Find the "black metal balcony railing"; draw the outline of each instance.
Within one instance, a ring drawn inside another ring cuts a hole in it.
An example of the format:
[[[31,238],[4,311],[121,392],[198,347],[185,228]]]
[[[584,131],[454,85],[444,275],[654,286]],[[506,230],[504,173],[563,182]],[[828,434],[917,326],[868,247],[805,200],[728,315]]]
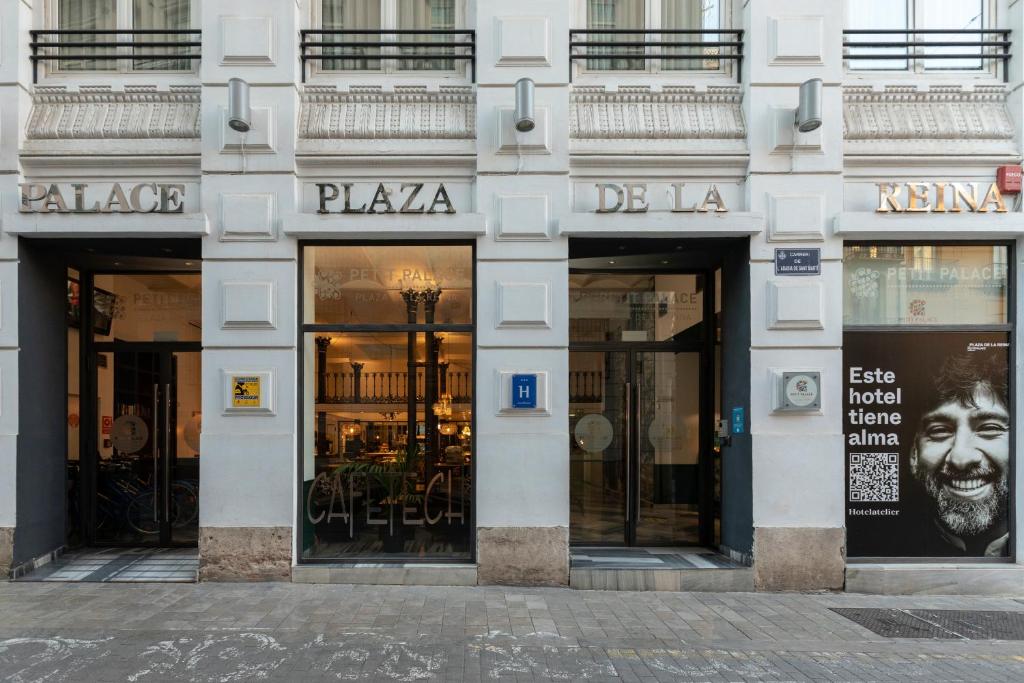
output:
[[[324,374],[323,385],[323,395],[317,396],[316,403],[337,404],[363,403],[370,404],[405,404],[408,400],[408,372],[371,372],[363,373],[329,372]],[[472,391],[472,378],[470,372],[446,371],[439,374],[437,386],[450,395],[453,403],[467,403],[471,401]],[[417,394],[415,398],[419,401],[424,401],[425,374],[422,370],[417,372],[416,380]]]
[[[1011,56],[1010,29],[857,29],[843,31],[844,60],[863,69],[898,71],[903,70],[915,70],[918,64],[925,68],[972,71],[983,70],[994,61],[1002,62],[1002,76],[1005,83],[1008,79],[1007,66]]]
[[[474,30],[458,29],[318,29],[301,31],[300,54],[302,65],[302,82],[306,81],[306,63],[320,62],[322,70],[342,70],[347,71],[378,70],[382,61],[398,61],[400,70],[453,70],[458,62],[467,62],[471,81],[475,82],[476,43]]]
[[[187,69],[194,61],[201,58],[201,29],[150,29],[127,30],[71,29],[67,30],[32,30],[30,45],[34,84],[38,79],[38,65],[43,62],[64,62],[63,68],[82,70],[81,65],[70,66],[76,62],[96,69],[105,63],[110,64],[125,60],[132,60],[140,70],[159,70],[178,71]],[[107,36],[113,39],[84,40],[89,36]]]
[[[646,69],[648,64],[656,61],[665,69],[699,71],[719,71],[722,61],[734,61],[737,80],[741,79],[743,52],[743,30],[735,29],[571,29],[569,38],[570,80],[572,80],[573,62],[584,60],[589,71],[633,71]],[[715,36],[714,40],[702,39],[706,36]]]

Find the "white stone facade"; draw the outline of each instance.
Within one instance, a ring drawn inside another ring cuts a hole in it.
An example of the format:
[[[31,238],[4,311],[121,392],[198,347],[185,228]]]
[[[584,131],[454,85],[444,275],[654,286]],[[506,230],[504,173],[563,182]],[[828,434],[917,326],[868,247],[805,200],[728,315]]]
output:
[[[300,62],[300,30],[316,27],[313,0],[194,0],[194,26],[202,30],[202,58],[188,74],[40,73],[34,84],[28,31],[48,26],[47,0],[9,0],[0,6],[0,470],[0,528],[17,528],[18,412],[19,349],[33,341],[18,335],[18,287],[19,241],[41,237],[193,237],[202,239],[202,443],[200,552],[213,554],[245,532],[281,578],[298,562],[299,452],[304,415],[297,389],[303,366],[299,353],[300,243],[304,240],[473,240],[476,245],[476,559],[479,581],[568,581],[570,502],[568,377],[569,367],[568,259],[570,238],[749,238],[749,402],[751,547],[735,552],[753,564],[756,586],[763,589],[842,589],[845,569],[845,476],[843,422],[843,243],[861,240],[999,240],[1013,243],[1015,286],[1023,291],[1024,221],[1018,204],[1002,215],[887,216],[876,213],[878,182],[934,181],[992,183],[999,165],[1021,163],[1024,110],[1018,42],[1024,35],[1024,1],[992,1],[992,25],[1013,30],[1014,50],[1005,84],[1001,73],[852,72],[843,60],[844,13],[836,0],[732,0],[725,3],[725,27],[743,29],[743,65],[714,73],[621,74],[604,71],[570,74],[569,30],[584,26],[583,2],[465,0],[460,16],[476,34],[475,74],[331,74]],[[19,212],[19,183],[179,183],[186,200],[181,214],[48,214]],[[456,215],[317,215],[316,182],[365,184],[415,182],[446,184]],[[651,201],[661,201],[671,182],[718,187],[729,213],[596,213],[595,183],[648,183]],[[524,369],[551,377],[549,414],[509,417],[495,406],[499,372]],[[816,413],[789,416],[771,411],[773,371],[793,368],[821,371],[823,404]],[[224,372],[266,373],[273,393],[266,413],[239,416],[225,411]],[[821,275],[796,282],[774,276],[772,255],[779,246],[821,248]],[[227,81],[235,76],[250,83],[253,126],[245,138],[226,127]],[[801,134],[792,125],[801,82],[823,79],[822,128]],[[518,134],[512,125],[515,81],[525,76],[536,82],[536,129]],[[510,325],[497,308],[504,287],[536,284],[544,293]],[[1011,497],[1012,561],[1022,563],[1024,508]],[[1024,492],[1024,468],[1017,467],[1011,491]],[[1021,320],[1024,297],[1017,294],[1011,319]],[[1024,377],[1018,359],[1013,383],[1018,392]],[[1017,334],[1015,359],[1024,356]]]

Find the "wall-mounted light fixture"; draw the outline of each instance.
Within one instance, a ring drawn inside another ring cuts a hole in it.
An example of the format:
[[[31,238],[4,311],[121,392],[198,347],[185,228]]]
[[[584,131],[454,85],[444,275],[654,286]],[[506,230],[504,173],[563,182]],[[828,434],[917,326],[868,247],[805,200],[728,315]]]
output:
[[[249,95],[249,84],[241,78],[230,78],[228,84],[228,126],[235,131],[242,133],[248,132],[251,127],[251,113]]]
[[[522,132],[530,132],[535,128],[534,105],[534,95],[535,85],[533,80],[528,78],[520,78],[515,85],[515,99],[514,124],[517,131]]]
[[[822,90],[823,84],[821,78],[813,78],[802,83],[799,89],[799,103],[795,118],[795,124],[799,131],[805,133],[818,129],[822,124],[821,114]]]

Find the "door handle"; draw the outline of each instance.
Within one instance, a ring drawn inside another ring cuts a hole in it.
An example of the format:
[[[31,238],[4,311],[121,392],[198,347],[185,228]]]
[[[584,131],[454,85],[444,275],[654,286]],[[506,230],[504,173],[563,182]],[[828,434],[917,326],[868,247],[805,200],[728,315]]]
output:
[[[640,383],[633,388],[634,394],[631,404],[633,411],[630,416],[631,423],[634,433],[630,436],[636,439],[637,447],[637,453],[638,489],[637,502],[635,514],[635,522],[639,526],[643,501],[640,495],[639,489],[642,484],[642,479],[640,479],[640,465],[641,453],[640,446],[641,440],[640,431],[642,427],[641,405],[640,398]]]
[[[163,520],[167,521],[171,521],[171,507],[170,503],[171,491],[170,471],[171,439],[171,384],[164,384],[165,404],[164,437],[165,444],[163,462],[164,475],[163,480],[165,491],[163,496],[164,512]]]
[[[624,384],[625,396],[625,406],[624,432],[623,436],[625,440],[625,463],[624,461],[626,475],[625,479],[626,497],[626,521],[629,522],[632,517],[632,484],[631,479],[632,423],[632,395],[633,397],[632,385],[629,381]]]
[[[154,521],[159,521],[158,494],[158,469],[159,455],[158,436],[159,438],[158,425],[159,395],[159,385],[154,383],[153,391],[152,434],[151,438],[152,444],[153,476],[152,474],[153,502],[153,509]]]

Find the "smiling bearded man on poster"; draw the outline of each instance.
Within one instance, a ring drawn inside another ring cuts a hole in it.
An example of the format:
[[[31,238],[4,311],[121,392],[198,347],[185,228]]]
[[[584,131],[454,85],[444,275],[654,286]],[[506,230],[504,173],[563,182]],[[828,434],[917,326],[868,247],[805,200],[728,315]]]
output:
[[[913,475],[922,485],[931,504],[934,523],[926,531],[929,547],[945,547],[951,556],[1005,556],[1007,552],[1008,481],[1010,450],[1010,416],[1008,406],[1007,366],[983,351],[948,357],[934,380],[935,393],[921,417],[913,442],[910,464]]]

